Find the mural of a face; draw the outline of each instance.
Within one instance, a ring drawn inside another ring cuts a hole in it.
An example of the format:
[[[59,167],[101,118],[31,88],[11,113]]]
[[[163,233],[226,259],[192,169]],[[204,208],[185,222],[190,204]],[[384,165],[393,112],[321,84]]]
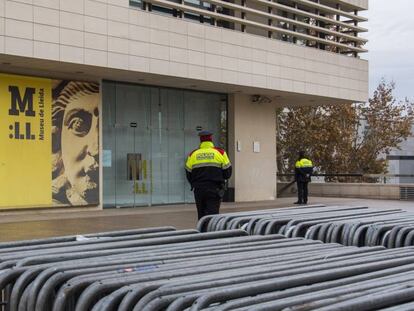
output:
[[[72,204],[85,204],[98,201],[99,169],[99,98],[96,94],[87,94],[72,99],[65,109],[62,122],[61,137],[61,152],[65,175],[71,186],[72,195],[69,199]]]

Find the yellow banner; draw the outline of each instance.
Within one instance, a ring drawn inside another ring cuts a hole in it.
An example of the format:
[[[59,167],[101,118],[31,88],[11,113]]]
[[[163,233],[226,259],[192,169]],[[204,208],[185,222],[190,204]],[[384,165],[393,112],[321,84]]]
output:
[[[51,149],[51,134],[52,80],[48,79],[0,74],[0,208],[52,205],[52,195],[51,186],[52,182],[51,165],[52,160]]]

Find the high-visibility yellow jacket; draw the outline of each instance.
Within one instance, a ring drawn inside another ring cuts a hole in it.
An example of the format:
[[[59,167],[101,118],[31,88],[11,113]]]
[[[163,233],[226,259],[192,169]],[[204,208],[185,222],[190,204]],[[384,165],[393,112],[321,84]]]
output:
[[[311,178],[311,174],[313,173],[313,165],[312,161],[306,158],[302,158],[295,162],[295,177],[296,181],[303,182],[309,182]]]
[[[185,167],[186,171],[187,179],[193,188],[201,188],[218,187],[224,184],[225,180],[230,178],[232,173],[232,169],[230,161],[226,152],[222,149],[215,147],[212,142],[202,142],[199,149],[197,149],[190,153],[187,159]]]

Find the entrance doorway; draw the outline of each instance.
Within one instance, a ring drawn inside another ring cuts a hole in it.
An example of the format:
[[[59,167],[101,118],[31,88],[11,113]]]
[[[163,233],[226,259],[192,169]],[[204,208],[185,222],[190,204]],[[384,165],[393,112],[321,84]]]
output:
[[[103,191],[104,207],[122,207],[149,206],[155,204],[165,204],[193,202],[193,195],[185,178],[184,162],[189,152],[199,145],[197,132],[203,129],[209,129],[215,133],[215,145],[225,148],[227,141],[226,117],[227,105],[227,96],[222,94],[208,93],[166,88],[144,86],[113,82],[103,82],[103,89]]]

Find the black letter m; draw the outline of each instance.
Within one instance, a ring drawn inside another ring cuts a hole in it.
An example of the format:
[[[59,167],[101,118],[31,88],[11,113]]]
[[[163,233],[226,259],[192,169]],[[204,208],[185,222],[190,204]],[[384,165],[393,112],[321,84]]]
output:
[[[9,115],[14,115],[18,116],[20,111],[22,114],[24,111],[26,116],[35,116],[35,112],[33,109],[33,97],[35,93],[35,88],[27,88],[26,87],[23,101],[20,95],[19,88],[16,86],[9,86],[9,91],[11,94],[11,109],[9,109]]]

